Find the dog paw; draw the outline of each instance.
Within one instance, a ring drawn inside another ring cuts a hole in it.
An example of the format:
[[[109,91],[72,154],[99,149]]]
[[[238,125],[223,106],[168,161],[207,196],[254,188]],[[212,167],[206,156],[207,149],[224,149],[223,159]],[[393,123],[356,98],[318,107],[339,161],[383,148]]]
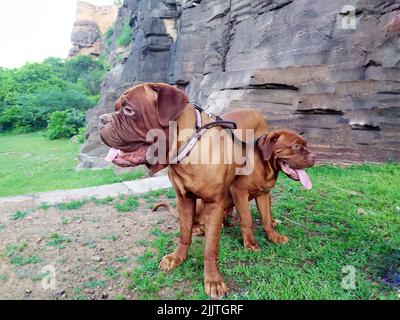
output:
[[[160,263],[159,264],[159,269],[163,270],[164,271],[169,271],[174,269],[178,266],[184,261],[180,259],[173,253],[172,253],[163,257]]]
[[[205,293],[213,299],[218,299],[225,295],[228,291],[229,290],[226,284],[223,282],[222,278],[219,280],[205,280],[204,283]]]
[[[203,236],[205,234],[205,230],[204,225],[203,225],[195,224],[197,225],[193,225],[192,230],[192,234],[196,236]]]
[[[249,242],[244,242],[244,247],[246,250],[253,251],[259,251],[261,249],[259,245],[256,241],[247,241]]]
[[[280,234],[274,231],[267,234],[268,240],[269,240],[273,243],[278,244],[284,244],[288,242],[290,240],[285,236]]]

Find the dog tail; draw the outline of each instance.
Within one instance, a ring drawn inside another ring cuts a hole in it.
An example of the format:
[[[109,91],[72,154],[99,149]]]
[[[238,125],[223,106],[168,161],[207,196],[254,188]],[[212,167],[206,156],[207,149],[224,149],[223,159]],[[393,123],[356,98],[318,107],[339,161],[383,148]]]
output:
[[[179,219],[179,215],[176,209],[171,206],[168,202],[163,202],[155,204],[153,210],[152,208],[152,212],[156,212],[159,208],[163,207],[167,209],[176,219]]]

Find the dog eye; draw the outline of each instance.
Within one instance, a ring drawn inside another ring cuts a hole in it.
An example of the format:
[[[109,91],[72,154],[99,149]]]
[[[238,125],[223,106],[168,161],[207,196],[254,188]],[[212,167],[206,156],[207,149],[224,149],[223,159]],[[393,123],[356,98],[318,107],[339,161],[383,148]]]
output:
[[[300,150],[301,149],[301,145],[300,144],[296,144],[291,147],[295,150]]]
[[[132,111],[134,110],[128,108],[124,108],[124,114],[127,116],[133,116],[135,115],[135,111]]]

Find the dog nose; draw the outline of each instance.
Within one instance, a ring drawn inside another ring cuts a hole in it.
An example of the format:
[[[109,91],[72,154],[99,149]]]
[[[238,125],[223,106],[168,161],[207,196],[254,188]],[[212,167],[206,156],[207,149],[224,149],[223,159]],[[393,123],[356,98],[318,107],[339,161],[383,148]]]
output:
[[[100,116],[100,120],[103,125],[107,124],[109,122],[108,117],[108,115],[106,114],[104,114]]]
[[[316,157],[315,153],[310,153],[309,156],[310,161],[315,161]]]

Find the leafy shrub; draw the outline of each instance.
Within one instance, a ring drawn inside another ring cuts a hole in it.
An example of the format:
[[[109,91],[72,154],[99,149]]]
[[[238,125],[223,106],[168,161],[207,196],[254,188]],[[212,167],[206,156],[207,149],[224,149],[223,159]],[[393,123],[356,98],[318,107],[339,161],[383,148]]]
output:
[[[111,38],[114,32],[112,27],[111,27],[106,31],[105,35],[107,40]]]
[[[85,120],[85,116],[83,113],[76,110],[67,110],[65,111],[57,111],[51,114],[49,118],[47,130],[46,137],[52,140],[60,138],[67,138],[71,137],[77,133],[78,129],[83,125]]]
[[[8,108],[3,111],[0,115],[0,124],[2,127],[4,131],[13,129],[14,127],[15,126],[20,124],[22,119],[21,116],[21,109],[20,107],[16,107],[14,108]]]
[[[120,36],[117,38],[116,42],[117,46],[122,46],[126,47],[127,46],[131,43],[132,39],[132,30],[130,24],[129,26],[129,21],[126,21],[123,26]]]
[[[77,139],[78,143],[82,144],[82,142],[83,144],[86,138],[87,130],[87,128],[85,127],[81,127],[83,128],[79,128],[77,135]]]

